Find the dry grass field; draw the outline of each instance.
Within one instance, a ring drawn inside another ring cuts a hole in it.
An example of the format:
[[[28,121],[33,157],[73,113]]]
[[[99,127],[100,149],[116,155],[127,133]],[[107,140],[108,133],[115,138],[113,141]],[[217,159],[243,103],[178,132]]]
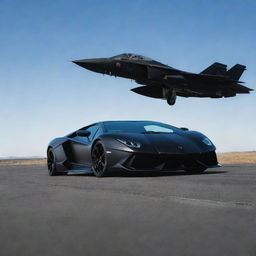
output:
[[[222,164],[256,164],[256,151],[252,151],[254,152],[239,152],[223,153],[219,153],[218,156],[218,161]],[[46,165],[46,159],[44,158],[37,158],[35,159],[14,159],[0,160],[0,165]]]
[[[37,158],[33,159],[12,159],[0,160],[0,165],[39,165],[46,164],[46,159],[44,158]]]
[[[256,151],[252,151],[254,152],[235,152],[218,154],[218,161],[223,164],[256,164]]]

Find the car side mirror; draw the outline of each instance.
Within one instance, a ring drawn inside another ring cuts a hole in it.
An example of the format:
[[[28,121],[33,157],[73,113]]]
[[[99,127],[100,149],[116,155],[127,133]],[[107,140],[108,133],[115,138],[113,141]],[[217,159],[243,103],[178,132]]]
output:
[[[78,130],[80,131],[76,131],[76,134],[77,136],[86,137],[90,136],[91,132],[90,131],[82,130]]]
[[[185,127],[180,127],[180,129],[184,131],[188,131],[189,129]]]

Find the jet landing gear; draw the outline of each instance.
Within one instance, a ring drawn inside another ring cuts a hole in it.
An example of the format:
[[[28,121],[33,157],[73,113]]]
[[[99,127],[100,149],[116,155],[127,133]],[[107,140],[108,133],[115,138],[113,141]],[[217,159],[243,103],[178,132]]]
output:
[[[176,94],[175,90],[172,90],[168,92],[167,97],[167,103],[170,105],[174,105],[176,101]]]

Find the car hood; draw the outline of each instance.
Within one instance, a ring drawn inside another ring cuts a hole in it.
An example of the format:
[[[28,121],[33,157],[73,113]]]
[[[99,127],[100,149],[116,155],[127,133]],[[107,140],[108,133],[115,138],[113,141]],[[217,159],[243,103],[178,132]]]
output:
[[[186,132],[163,134],[164,133],[156,134],[147,134],[127,133],[111,134],[117,139],[129,140],[141,143],[141,148],[137,149],[133,149],[133,151],[149,153],[166,154],[189,154],[212,151],[216,149],[214,145],[209,146],[204,144],[202,141],[206,137],[202,134],[197,132],[189,131],[184,131]]]

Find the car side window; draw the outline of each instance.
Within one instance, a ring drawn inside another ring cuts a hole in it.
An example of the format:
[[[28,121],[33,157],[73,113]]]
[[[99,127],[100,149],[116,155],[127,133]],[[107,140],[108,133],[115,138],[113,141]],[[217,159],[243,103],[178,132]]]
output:
[[[100,126],[99,128],[96,132],[94,136],[94,138],[96,138],[100,136],[102,134],[103,134],[102,128]]]
[[[99,128],[99,125],[94,125],[89,127],[85,130],[90,132],[92,133],[88,136],[88,140],[91,141],[92,141],[96,133]]]

